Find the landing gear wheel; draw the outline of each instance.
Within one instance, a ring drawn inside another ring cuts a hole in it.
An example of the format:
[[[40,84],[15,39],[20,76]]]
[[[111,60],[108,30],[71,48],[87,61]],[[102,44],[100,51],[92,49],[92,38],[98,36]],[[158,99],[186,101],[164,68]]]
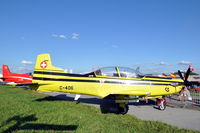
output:
[[[156,104],[158,108],[158,109],[162,111],[166,109],[166,105],[167,103],[164,95],[161,99],[159,98],[156,99]]]
[[[118,113],[123,115],[127,113],[129,109],[129,108],[128,104],[119,104],[121,103],[117,104],[118,109]],[[123,107],[122,108],[122,106],[123,106]]]
[[[162,104],[157,107],[162,111],[166,109],[166,105],[164,104]]]

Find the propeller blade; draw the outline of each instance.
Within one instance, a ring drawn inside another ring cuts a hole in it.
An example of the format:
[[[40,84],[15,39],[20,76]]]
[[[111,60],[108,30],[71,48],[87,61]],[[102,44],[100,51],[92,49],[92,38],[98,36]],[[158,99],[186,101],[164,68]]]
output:
[[[187,80],[189,76],[191,71],[190,72],[190,67],[189,67],[186,73],[185,80],[183,81],[187,81]]]
[[[181,72],[180,71],[179,69],[178,72],[178,73],[181,79],[184,81],[184,79]]]

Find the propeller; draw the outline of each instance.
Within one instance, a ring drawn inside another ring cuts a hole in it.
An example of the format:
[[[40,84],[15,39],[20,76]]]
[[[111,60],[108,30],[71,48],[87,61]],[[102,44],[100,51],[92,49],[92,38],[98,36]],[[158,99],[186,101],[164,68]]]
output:
[[[187,97],[188,95],[188,100],[192,100],[192,98],[190,94],[190,90],[189,92],[188,87],[193,85],[193,83],[188,81],[188,78],[191,72],[190,66],[184,76],[182,74],[180,71],[181,70],[178,70],[178,74],[183,81],[184,81],[183,84],[184,85],[185,85],[184,89],[186,89]]]
[[[181,72],[179,71],[181,70],[178,70],[178,74],[183,81],[184,81],[184,79]]]
[[[183,81],[184,81],[183,84],[187,87],[192,85],[191,82],[188,81],[188,78],[191,72],[190,68],[190,66],[185,74],[185,76],[183,76],[180,70],[178,70],[178,74]]]
[[[191,67],[189,67],[186,73],[185,78],[185,80],[186,82],[189,76],[191,71],[190,68]]]

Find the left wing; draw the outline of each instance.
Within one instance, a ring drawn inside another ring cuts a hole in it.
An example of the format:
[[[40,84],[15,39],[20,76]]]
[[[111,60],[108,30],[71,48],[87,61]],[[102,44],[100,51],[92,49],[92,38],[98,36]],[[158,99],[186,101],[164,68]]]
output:
[[[120,91],[112,93],[113,94],[126,95],[145,95],[143,96],[147,95],[150,95],[150,92],[139,91],[133,90],[122,90],[124,91]]]

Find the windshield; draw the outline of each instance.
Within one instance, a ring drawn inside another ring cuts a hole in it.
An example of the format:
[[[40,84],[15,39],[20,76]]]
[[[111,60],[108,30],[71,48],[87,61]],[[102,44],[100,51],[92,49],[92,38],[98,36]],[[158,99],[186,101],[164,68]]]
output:
[[[102,76],[107,76],[118,77],[118,73],[116,67],[104,67],[99,69],[96,71],[96,73],[97,75]]]
[[[139,76],[139,74],[133,69],[126,67],[105,67],[100,69],[99,69],[95,71],[96,75],[100,76],[104,76],[119,77],[134,78],[138,78]]]
[[[127,67],[119,67],[121,77],[134,78],[136,78],[138,75],[135,70]]]

